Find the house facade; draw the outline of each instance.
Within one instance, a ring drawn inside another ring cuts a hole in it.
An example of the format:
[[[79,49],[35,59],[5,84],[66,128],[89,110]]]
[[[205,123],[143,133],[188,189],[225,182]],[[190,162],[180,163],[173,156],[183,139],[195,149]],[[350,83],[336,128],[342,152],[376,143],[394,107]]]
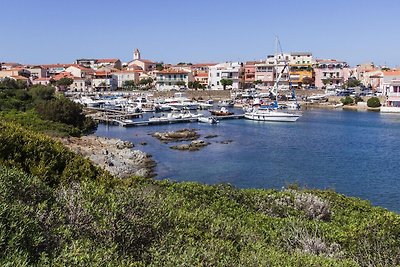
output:
[[[231,88],[234,89],[238,89],[241,85],[240,80],[240,76],[242,69],[242,63],[238,62],[224,62],[226,63],[222,63],[212,66],[209,67],[209,71],[208,84],[209,88],[215,90],[223,90],[223,85],[221,84],[221,80],[224,79],[232,80],[232,84]]]
[[[318,60],[314,63],[315,81],[315,86],[319,88],[334,88],[338,87],[343,86],[348,79],[349,75],[349,68],[347,63],[343,61],[339,61],[334,59],[328,60]]]
[[[141,71],[131,70],[120,70],[122,71],[113,72],[112,75],[113,75],[117,82],[117,88],[124,88],[124,85],[126,81],[134,81],[136,85],[137,84],[138,84]]]
[[[165,69],[167,70],[157,71],[155,73],[155,83],[156,89],[161,91],[168,90],[178,90],[182,87],[187,87],[189,81],[193,81],[193,78],[190,72],[178,69],[179,70],[173,69]]]

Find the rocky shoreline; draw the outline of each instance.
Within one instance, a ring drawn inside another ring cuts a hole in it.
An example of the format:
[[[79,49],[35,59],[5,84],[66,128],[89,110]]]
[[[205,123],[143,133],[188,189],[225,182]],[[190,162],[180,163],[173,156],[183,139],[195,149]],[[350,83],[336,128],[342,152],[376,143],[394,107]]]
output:
[[[155,163],[147,153],[137,150],[131,149],[135,146],[129,142],[120,140],[89,135],[78,138],[73,137],[65,138],[60,140],[66,147],[92,161],[95,165],[108,171],[117,177],[124,178],[131,176],[154,177],[155,175],[154,171]]]

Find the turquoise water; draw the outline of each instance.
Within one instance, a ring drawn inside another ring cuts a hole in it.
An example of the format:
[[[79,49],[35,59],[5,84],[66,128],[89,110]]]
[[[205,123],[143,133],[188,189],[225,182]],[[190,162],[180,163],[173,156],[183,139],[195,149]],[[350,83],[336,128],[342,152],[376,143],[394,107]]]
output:
[[[350,196],[354,196],[369,200],[375,205],[379,205],[394,211],[400,212],[400,155],[397,151],[400,147],[400,114],[383,114],[375,112],[366,112],[331,110],[306,110],[296,123],[271,123],[251,121],[242,119],[221,121],[219,125],[210,125],[197,123],[177,124],[128,128],[99,125],[96,135],[118,138],[133,141],[135,147],[151,154],[157,163],[157,179],[168,178],[179,181],[196,181],[209,184],[226,182],[241,188],[280,188],[294,182],[306,187],[323,189],[330,188]],[[216,133],[217,138],[209,139],[210,145],[199,151],[176,151],[168,148],[175,143],[163,144],[148,134],[157,131],[171,131],[184,128],[196,128],[202,137]],[[219,141],[233,140],[226,145]],[[139,145],[145,141],[148,145]]]

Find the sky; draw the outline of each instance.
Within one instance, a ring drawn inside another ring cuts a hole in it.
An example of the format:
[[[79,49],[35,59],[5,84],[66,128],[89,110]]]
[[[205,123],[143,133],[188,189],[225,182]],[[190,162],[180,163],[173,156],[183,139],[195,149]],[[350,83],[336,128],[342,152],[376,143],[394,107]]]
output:
[[[275,52],[275,36],[279,37],[284,52],[312,52],[315,58],[335,59],[347,61],[351,66],[367,62],[394,67],[400,65],[400,0],[338,0],[334,1],[312,0],[240,0],[116,0],[112,1],[96,0],[26,0],[22,1],[8,0],[0,0],[1,14],[0,62],[15,62],[30,64],[70,63],[79,58],[119,58],[123,63],[132,60],[134,48],[140,48],[142,58],[168,63],[189,62],[193,63],[259,60]]]

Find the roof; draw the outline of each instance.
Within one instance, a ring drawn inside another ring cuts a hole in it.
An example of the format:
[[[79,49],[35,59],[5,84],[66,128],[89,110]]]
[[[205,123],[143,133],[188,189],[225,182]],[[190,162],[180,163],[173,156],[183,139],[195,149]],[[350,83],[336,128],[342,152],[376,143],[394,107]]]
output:
[[[97,59],[97,63],[114,63],[118,61],[119,61],[119,59],[113,58],[109,59]]]
[[[128,63],[131,63],[135,61],[139,61],[145,63],[151,64],[155,64],[156,63],[150,60],[142,59],[134,59],[136,60],[132,60],[132,61]]]
[[[68,72],[62,72],[58,74],[53,77],[54,80],[59,80],[63,78],[68,78],[75,79],[80,77],[75,77],[75,76]]]
[[[312,56],[312,53],[310,52],[291,52],[290,55],[293,56]]]
[[[383,75],[386,76],[400,76],[400,70],[391,70],[387,71],[383,71]]]
[[[53,68],[62,67],[66,68],[72,66],[80,66],[77,64],[62,64],[59,63],[55,64],[43,64],[39,66],[42,66],[44,68]]]
[[[68,66],[71,67],[75,67],[83,71],[90,72],[94,71],[90,68],[87,68],[80,65],[75,65],[75,64],[72,66]]]
[[[163,74],[187,74],[190,72],[181,70],[170,69],[166,69],[166,70],[159,71],[156,73]]]
[[[40,78],[37,78],[33,80],[34,82],[37,81],[49,81],[53,78],[49,78],[44,77]]]
[[[200,67],[213,66],[219,64],[217,63],[195,63],[197,64],[192,64],[191,67]]]
[[[12,78],[16,80],[25,80],[25,81],[29,80],[29,79],[23,76],[18,75],[16,76],[9,76]]]
[[[197,72],[196,77],[208,77],[208,73],[202,72],[198,73]]]

